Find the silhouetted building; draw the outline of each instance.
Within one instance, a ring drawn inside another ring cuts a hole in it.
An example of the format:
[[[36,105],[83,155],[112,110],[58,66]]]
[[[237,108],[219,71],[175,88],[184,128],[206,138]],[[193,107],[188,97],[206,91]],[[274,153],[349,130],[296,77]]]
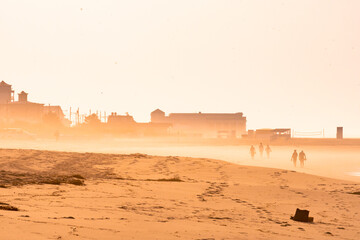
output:
[[[171,124],[161,123],[139,123],[135,121],[133,117],[128,114],[124,115],[119,115],[118,116],[116,112],[112,112],[110,116],[108,116],[107,126],[111,133],[116,135],[120,135],[139,136],[164,136],[168,134],[168,130]]]
[[[172,133],[178,133],[184,135],[195,136],[199,136],[209,138],[223,138],[230,138],[241,137],[242,134],[246,133],[246,119],[241,112],[237,113],[200,113],[170,113],[169,116],[165,116],[165,113],[159,109],[157,109],[151,113],[151,123],[168,123],[172,125]]]
[[[134,124],[136,123],[132,116],[128,115],[129,114],[123,115],[118,115],[116,114],[118,113],[114,112],[109,116],[108,117],[108,121],[107,119],[108,124],[113,125],[123,125]]]
[[[1,81],[0,84],[0,104],[6,104],[10,102],[14,101],[14,91],[12,90],[12,86],[8,84],[3,81]]]
[[[65,118],[60,106],[44,106],[44,104],[31,102],[28,101],[28,93],[23,91],[18,94],[18,101],[14,101],[14,92],[11,86],[3,81],[0,84],[0,121],[3,123],[15,123],[19,122],[26,123],[42,123],[44,114],[51,112],[53,112],[57,115],[64,125],[70,125],[68,120]]]
[[[151,122],[155,122],[159,123],[163,122],[167,122],[167,118],[165,116],[165,112],[161,111],[163,110],[157,109],[155,111],[151,112]]]
[[[60,106],[56,105],[54,106],[48,105],[43,107],[43,114],[54,113],[59,119],[64,126],[69,126],[71,125],[71,121],[65,118],[65,114],[63,112],[62,108]]]
[[[2,119],[5,119],[6,122],[19,122],[38,123],[42,121],[43,111],[43,104],[28,102],[14,101],[16,102],[11,102],[7,104],[2,104],[0,107],[0,114]]]
[[[27,102],[28,93],[24,92],[23,90],[22,92],[18,94],[18,98],[19,102]]]
[[[257,129],[256,131],[252,130],[248,130],[248,134],[244,136],[246,136],[248,138],[253,138],[261,140],[287,140],[291,138],[291,129],[289,128],[282,128],[280,129]]]

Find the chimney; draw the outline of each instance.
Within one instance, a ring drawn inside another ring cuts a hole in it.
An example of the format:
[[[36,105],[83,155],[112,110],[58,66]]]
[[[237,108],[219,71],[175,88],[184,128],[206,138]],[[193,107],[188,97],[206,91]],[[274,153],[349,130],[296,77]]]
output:
[[[339,139],[343,139],[343,127],[337,127],[337,131],[336,138]]]

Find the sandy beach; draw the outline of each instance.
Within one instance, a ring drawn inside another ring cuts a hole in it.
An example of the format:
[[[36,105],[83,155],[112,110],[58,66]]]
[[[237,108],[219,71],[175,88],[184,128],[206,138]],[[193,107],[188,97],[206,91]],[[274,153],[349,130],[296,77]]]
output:
[[[360,187],[358,183],[321,177],[293,171],[257,167],[243,166],[212,159],[154,156],[139,154],[123,155],[115,154],[84,153],[31,150],[0,149],[0,221],[0,233],[3,239],[357,239],[360,232],[359,195],[349,193],[360,192]],[[290,216],[294,215],[296,208],[310,210],[310,216],[314,217],[314,223],[304,223],[290,220]],[[19,211],[10,211],[1,206],[12,206]]]

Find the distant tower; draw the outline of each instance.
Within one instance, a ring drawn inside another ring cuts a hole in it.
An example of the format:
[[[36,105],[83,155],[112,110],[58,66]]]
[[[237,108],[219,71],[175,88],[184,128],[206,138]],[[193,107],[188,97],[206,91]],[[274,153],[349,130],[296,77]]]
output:
[[[337,133],[336,138],[339,139],[343,139],[343,127],[337,127]]]
[[[151,122],[159,123],[160,122],[165,122],[166,120],[165,116],[165,112],[164,112],[159,109],[154,110],[156,111],[151,112]]]
[[[18,101],[21,102],[27,102],[28,93],[27,93],[23,91],[22,92],[18,94]]]
[[[1,82],[0,83],[0,104],[5,104],[13,101],[14,99],[13,95],[14,93],[13,89],[12,91],[12,86],[8,84],[3,81]]]

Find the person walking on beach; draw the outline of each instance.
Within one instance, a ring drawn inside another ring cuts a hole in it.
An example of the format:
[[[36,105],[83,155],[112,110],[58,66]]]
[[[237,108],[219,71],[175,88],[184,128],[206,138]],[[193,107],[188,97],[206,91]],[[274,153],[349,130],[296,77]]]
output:
[[[267,159],[271,158],[270,157],[270,152],[272,151],[270,147],[269,146],[268,144],[265,149],[267,155]]]
[[[251,157],[253,160],[256,153],[256,151],[253,145],[251,145],[250,151]]]
[[[58,141],[60,136],[60,134],[58,130],[56,130],[54,134],[55,140]]]
[[[295,168],[296,166],[296,165],[298,154],[296,151],[295,149],[292,155],[291,160],[294,164]]]
[[[302,151],[299,153],[299,159],[301,167],[304,167],[304,161],[307,160],[306,157],[305,153]]]
[[[259,147],[260,156],[263,157],[263,153],[264,149],[262,142],[261,144],[260,142]]]

